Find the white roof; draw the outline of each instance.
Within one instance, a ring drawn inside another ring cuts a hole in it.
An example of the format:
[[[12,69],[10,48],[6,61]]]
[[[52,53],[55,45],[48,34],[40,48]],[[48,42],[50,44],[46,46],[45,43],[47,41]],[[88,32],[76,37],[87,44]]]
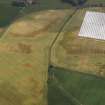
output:
[[[95,12],[93,12],[87,11],[85,15],[85,17],[80,30],[79,35],[79,36],[83,37],[92,38],[105,40],[105,13]]]

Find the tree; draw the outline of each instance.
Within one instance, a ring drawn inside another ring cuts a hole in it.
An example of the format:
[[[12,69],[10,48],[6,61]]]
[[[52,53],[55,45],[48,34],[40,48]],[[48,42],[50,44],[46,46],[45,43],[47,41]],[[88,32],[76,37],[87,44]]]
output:
[[[78,0],[78,4],[81,5],[82,5],[87,1],[85,0]]]

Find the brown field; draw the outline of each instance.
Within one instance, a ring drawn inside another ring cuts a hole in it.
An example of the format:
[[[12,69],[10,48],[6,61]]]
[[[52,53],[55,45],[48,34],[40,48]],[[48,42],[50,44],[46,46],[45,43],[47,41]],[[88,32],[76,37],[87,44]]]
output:
[[[0,102],[4,105],[47,105],[47,80],[49,57],[49,49],[59,30],[65,20],[66,16],[68,16],[69,10],[53,10],[49,11],[44,11],[37,13],[33,13],[26,16],[18,20],[12,24],[10,26],[5,32],[2,37],[2,39],[0,42],[0,93]],[[38,35],[38,37],[25,37],[28,36],[33,36],[32,35],[34,36]],[[4,88],[6,90],[3,90],[3,86]],[[4,100],[1,100],[1,96],[2,98]],[[40,14],[44,13],[43,14],[43,15]],[[40,36],[39,34],[40,31]]]

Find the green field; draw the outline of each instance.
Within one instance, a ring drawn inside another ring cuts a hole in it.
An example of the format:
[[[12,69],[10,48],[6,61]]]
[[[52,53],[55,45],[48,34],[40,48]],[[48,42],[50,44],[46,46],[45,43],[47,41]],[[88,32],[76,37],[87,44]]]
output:
[[[65,69],[53,67],[54,68],[49,68],[49,73],[48,88],[49,86],[48,95],[48,99],[49,105],[80,105],[103,105],[105,102],[105,79],[103,78],[99,78],[95,76],[91,75],[87,75],[82,73],[69,71]]]
[[[14,19],[15,21],[15,19],[19,12],[20,8],[14,7],[11,6],[6,4],[1,4],[0,2],[0,27],[2,27],[6,26],[12,22]]]

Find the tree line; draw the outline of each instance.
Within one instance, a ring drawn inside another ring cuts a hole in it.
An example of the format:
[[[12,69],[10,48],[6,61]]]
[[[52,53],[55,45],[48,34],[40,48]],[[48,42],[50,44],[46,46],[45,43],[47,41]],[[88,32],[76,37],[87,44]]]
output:
[[[79,6],[84,4],[87,0],[61,0],[62,2],[71,4],[73,6]]]

